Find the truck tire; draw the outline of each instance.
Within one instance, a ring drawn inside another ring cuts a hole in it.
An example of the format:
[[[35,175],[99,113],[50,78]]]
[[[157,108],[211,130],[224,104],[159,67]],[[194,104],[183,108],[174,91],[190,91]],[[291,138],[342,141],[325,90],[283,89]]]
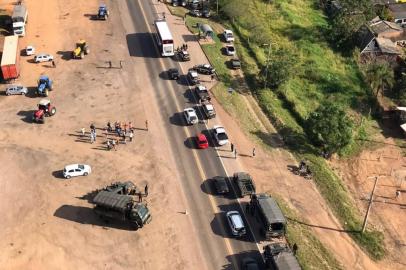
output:
[[[50,112],[50,116],[51,116],[55,115],[56,111],[56,109],[57,108],[53,107]]]
[[[80,53],[80,59],[83,59],[85,56],[85,54],[82,50]]]
[[[47,89],[45,89],[44,94],[47,98],[49,95],[49,90]]]

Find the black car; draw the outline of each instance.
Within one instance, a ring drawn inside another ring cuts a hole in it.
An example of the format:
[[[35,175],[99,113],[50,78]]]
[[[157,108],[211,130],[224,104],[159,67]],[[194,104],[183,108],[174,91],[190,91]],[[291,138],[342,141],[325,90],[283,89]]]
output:
[[[190,15],[197,17],[201,17],[202,16],[202,12],[199,10],[196,9],[192,10],[188,13],[190,13]]]
[[[178,50],[177,52],[177,56],[179,60],[184,61],[190,61],[190,55],[187,50]]]
[[[211,15],[210,10],[208,8],[204,8],[201,13],[202,15],[202,17],[207,18],[209,18]]]
[[[241,61],[238,59],[232,59],[230,60],[231,66],[233,69],[240,69],[241,67]]]
[[[254,259],[250,257],[246,257],[242,259],[241,265],[241,269],[248,270],[259,270],[260,268],[258,262]]]
[[[192,68],[197,71],[199,73],[203,74],[210,75],[214,74],[215,70],[211,65],[207,64],[200,64],[202,65],[197,65]]]
[[[226,178],[221,176],[217,176],[212,179],[215,190],[217,194],[225,194],[229,193],[229,189]]]
[[[174,68],[170,68],[168,71],[168,75],[171,80],[178,80],[179,78],[179,73],[178,69]]]

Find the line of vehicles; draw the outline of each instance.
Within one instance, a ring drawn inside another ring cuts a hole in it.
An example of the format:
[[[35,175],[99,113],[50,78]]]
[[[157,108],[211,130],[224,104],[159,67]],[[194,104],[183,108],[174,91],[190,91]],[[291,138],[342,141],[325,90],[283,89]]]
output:
[[[237,172],[230,178],[221,176],[217,176],[210,180],[213,188],[217,195],[226,196],[230,191],[229,184],[234,186],[238,197],[250,196],[250,201],[246,205],[247,212],[256,217],[257,223],[254,227],[259,227],[259,231],[262,238],[267,241],[272,242],[264,247],[264,258],[266,266],[273,269],[282,269],[297,270],[301,269],[292,250],[284,241],[273,241],[274,238],[280,239],[284,237],[286,230],[287,222],[275,199],[265,193],[257,193],[254,182],[250,174],[243,172]],[[208,119],[214,118],[216,114],[214,107],[210,102],[211,98],[207,87],[200,83],[199,74],[210,75],[214,76],[215,70],[210,64],[201,64],[189,69],[186,77],[188,84],[194,86],[193,92],[199,104],[196,108]],[[173,39],[165,20],[157,20],[155,23],[157,31],[157,42],[162,56],[175,56]],[[247,231],[245,221],[239,210],[233,210],[225,213],[225,219],[228,225],[231,235],[238,238],[247,236]],[[218,146],[223,146],[229,143],[228,136],[224,127],[215,124],[211,130],[211,134]],[[231,30],[225,30],[222,34],[223,38],[226,43],[224,49],[227,56],[235,56],[234,36]],[[184,109],[183,116],[187,125],[194,125],[199,123],[199,119],[195,108],[189,107]],[[247,257],[242,260],[242,269],[259,269],[258,263],[252,258]],[[196,137],[197,148],[204,149],[209,146],[208,139],[203,133],[199,133]],[[178,69],[172,68],[167,71],[168,79],[177,80],[181,78]],[[233,59],[230,60],[232,69],[238,69],[242,66],[238,59]]]

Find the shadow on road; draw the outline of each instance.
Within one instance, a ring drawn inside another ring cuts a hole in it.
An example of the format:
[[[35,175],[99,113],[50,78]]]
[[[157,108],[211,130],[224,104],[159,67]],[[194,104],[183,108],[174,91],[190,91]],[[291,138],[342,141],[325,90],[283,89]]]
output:
[[[104,220],[98,217],[95,213],[92,208],[84,207],[80,206],[64,205],[55,210],[54,216],[60,218],[75,222],[82,224],[86,224],[98,226],[103,227],[119,229],[124,230],[135,230],[134,226],[131,226],[131,224],[124,222],[120,222],[112,220]]]
[[[185,147],[187,147],[189,149],[200,149],[197,147],[196,138],[194,137],[191,137],[187,138],[184,142]]]
[[[160,57],[156,51],[155,49],[153,37],[151,33],[131,33],[133,34],[128,34],[126,37],[127,45],[130,56],[136,57],[153,58],[158,58]]]
[[[185,119],[184,121],[183,113],[178,112],[176,113],[175,113],[170,117],[169,118],[170,123],[173,125],[180,126],[186,126]]]
[[[244,269],[252,269],[250,268],[243,268],[243,263],[245,259],[250,258],[256,260],[258,264],[258,268],[255,269],[266,269],[262,259],[261,255],[258,250],[251,250],[249,251],[245,251],[231,255],[226,256],[226,260],[229,262],[227,264],[222,266],[221,270],[225,270]]]

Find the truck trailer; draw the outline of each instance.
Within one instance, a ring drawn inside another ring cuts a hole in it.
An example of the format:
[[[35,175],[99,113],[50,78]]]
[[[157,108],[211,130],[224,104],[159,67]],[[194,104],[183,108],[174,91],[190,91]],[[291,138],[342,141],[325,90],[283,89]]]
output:
[[[25,26],[27,22],[28,17],[28,13],[26,8],[23,4],[14,6],[14,8],[12,16],[12,21],[13,31],[14,35],[21,36],[25,36]]]
[[[103,190],[98,193],[93,199],[93,204],[95,204],[94,211],[101,217],[124,221],[135,225],[136,229],[141,228],[152,220],[149,210],[145,203],[139,203],[134,201],[134,197],[129,195],[124,195],[109,191]]]
[[[3,78],[5,81],[13,79],[19,77],[19,63],[18,36],[6,36],[4,40],[3,52],[2,54],[1,65],[1,69]]]

